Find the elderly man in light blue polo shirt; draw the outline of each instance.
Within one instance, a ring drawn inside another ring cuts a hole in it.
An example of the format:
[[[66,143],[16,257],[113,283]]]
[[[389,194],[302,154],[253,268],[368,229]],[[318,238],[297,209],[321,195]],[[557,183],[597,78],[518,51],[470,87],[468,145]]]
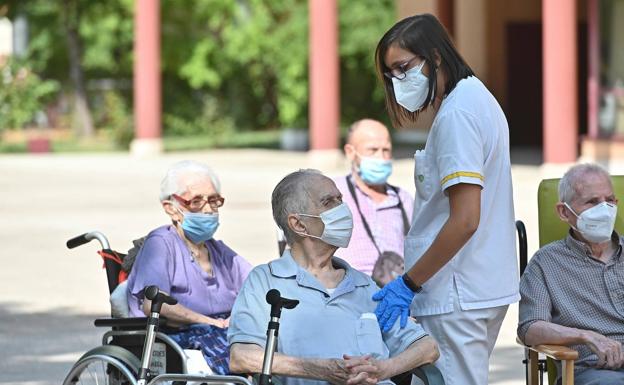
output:
[[[276,186],[272,196],[273,217],[284,232],[291,249],[285,251],[282,258],[257,267],[250,273],[233,307],[228,336],[231,349],[230,369],[234,372],[261,372],[269,310],[265,297],[268,290],[277,288],[283,296],[299,300],[300,304],[296,308],[282,312],[280,332],[273,364],[273,373],[281,378],[285,385],[343,384],[347,382],[351,385],[383,383],[392,384],[391,377],[436,360],[438,356],[437,344],[416,322],[410,321],[405,329],[401,329],[398,323],[387,332],[381,332],[374,314],[376,303],[370,298],[378,289],[370,277],[353,269],[344,261],[333,256],[338,247],[348,246],[353,224],[350,210],[342,201],[342,196],[332,180],[313,170],[301,170],[288,175]]]

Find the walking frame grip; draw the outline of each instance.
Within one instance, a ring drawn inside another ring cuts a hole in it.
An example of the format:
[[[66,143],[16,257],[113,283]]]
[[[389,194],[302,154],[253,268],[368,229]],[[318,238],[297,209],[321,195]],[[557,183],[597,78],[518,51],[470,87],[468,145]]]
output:
[[[163,304],[173,305],[177,304],[178,301],[164,292],[159,290],[158,286],[153,285],[145,287],[144,292],[145,298],[151,301],[150,315],[147,322],[148,323],[144,346],[142,354],[141,365],[137,385],[145,385],[149,378],[149,366],[156,334],[158,330],[160,312]]]
[[[299,300],[290,299],[281,297],[281,293],[276,289],[272,289],[267,292],[266,297],[267,303],[271,305],[270,315],[270,319],[267,330],[267,337],[262,368],[262,371],[259,377],[259,385],[271,385],[273,384],[271,371],[273,359],[277,342],[279,323],[282,308],[289,309],[293,309],[299,304]]]

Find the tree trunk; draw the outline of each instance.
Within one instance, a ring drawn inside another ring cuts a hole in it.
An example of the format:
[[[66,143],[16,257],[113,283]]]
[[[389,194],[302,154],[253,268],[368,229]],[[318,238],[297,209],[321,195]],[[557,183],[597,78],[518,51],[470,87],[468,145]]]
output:
[[[88,137],[93,137],[95,132],[90,109],[88,104],[84,77],[81,60],[81,43],[78,30],[79,24],[79,12],[77,0],[63,0],[64,24],[67,40],[68,51],[70,70],[70,77],[74,86],[74,128],[79,136]]]

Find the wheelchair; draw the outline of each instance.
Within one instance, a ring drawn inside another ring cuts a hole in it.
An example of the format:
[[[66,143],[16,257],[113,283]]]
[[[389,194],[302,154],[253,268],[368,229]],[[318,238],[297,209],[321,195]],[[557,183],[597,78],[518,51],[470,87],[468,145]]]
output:
[[[153,286],[146,288],[146,297],[152,300],[152,310],[149,317],[118,318],[101,318],[94,321],[94,326],[109,328],[102,336],[102,345],[90,350],[80,357],[64,380],[63,385],[92,384],[133,385],[155,384],[162,382],[172,382],[176,385],[191,382],[210,384],[268,385],[272,383],[269,365],[263,365],[263,371],[252,383],[248,378],[234,375],[211,375],[190,373],[186,352],[162,330],[167,330],[167,320],[160,316],[160,308],[163,303],[175,304],[175,300]],[[112,250],[106,236],[97,230],[70,239],[66,244],[70,250],[96,239],[102,247],[97,253],[102,257],[110,295],[127,275],[122,269],[123,258],[127,255]],[[391,379],[399,385],[410,385],[413,374],[425,385],[445,385],[442,375],[434,365],[425,365],[408,372],[396,376]],[[276,341],[267,339],[265,354],[265,362],[272,359]],[[289,300],[278,296],[281,308],[288,308]],[[148,297],[148,290],[151,294],[152,298]]]
[[[166,329],[167,325],[166,319],[157,317],[157,325],[151,325],[149,317],[136,317],[132,318],[103,318],[94,320],[94,326],[109,328],[102,336],[102,345],[88,351],[75,363],[63,384],[67,385],[72,384],[92,383],[97,384],[136,384],[140,373],[141,363],[139,359],[142,355],[151,326],[155,326]],[[146,347],[150,352],[150,360],[149,371],[154,378],[168,373],[188,374],[186,353],[178,344],[165,333],[161,331],[154,331],[154,338],[152,343]],[[110,295],[123,279],[122,261],[125,255],[111,249],[107,239],[101,232],[95,231],[80,235],[67,241],[67,247],[71,249],[95,240],[99,242],[102,248],[97,252],[103,258]],[[226,381],[240,383],[237,376],[236,381]]]
[[[574,385],[574,363],[578,356],[578,352],[566,346],[554,345],[525,346],[518,338],[516,342],[525,348],[525,358],[523,362],[525,366],[526,384],[531,385],[543,384],[543,378],[546,373],[548,384],[554,385],[560,375],[562,385]],[[568,225],[561,221],[554,213],[554,208],[558,200],[558,190],[559,178],[545,179],[540,182],[538,189],[538,219],[539,243],[540,247],[564,237],[568,230]],[[522,275],[527,265],[528,260],[526,227],[522,221],[516,221],[516,226],[519,243],[520,275]],[[612,176],[613,188],[616,196],[621,196],[624,191],[624,176]],[[615,229],[620,235],[624,230],[624,218],[618,214],[616,221]],[[560,362],[561,374],[559,370],[556,361]]]

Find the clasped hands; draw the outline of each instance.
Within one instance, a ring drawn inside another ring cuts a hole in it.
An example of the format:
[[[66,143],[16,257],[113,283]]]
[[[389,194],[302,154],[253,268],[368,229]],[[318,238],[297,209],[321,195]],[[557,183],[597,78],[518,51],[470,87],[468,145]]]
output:
[[[341,373],[339,376],[341,381],[337,381],[342,385],[373,385],[385,379],[389,378],[388,369],[388,360],[377,360],[370,355],[358,356],[345,355],[343,355],[343,360],[337,360]]]

